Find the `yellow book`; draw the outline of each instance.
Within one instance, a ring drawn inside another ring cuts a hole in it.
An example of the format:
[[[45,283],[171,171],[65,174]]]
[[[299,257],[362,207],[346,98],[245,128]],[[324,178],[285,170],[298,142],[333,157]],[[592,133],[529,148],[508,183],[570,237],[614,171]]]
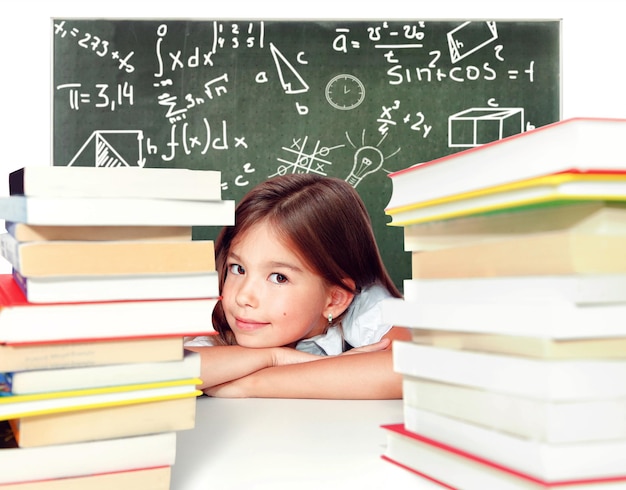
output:
[[[202,392],[195,388],[202,382],[198,377],[179,380],[87,389],[33,394],[0,396],[0,420],[6,420],[23,417],[102,407],[125,405],[160,400],[199,396]]]
[[[385,213],[391,217],[390,226],[406,226],[414,224],[457,218],[544,204],[551,204],[580,201],[626,201],[626,172],[584,173],[573,171],[542,176],[425,201],[419,201],[406,205],[386,209]]]

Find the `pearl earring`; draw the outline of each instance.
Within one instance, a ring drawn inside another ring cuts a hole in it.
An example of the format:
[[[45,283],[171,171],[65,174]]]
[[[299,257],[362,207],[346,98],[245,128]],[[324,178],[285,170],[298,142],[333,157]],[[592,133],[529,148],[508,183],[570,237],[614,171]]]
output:
[[[328,316],[328,324],[331,325],[333,321],[333,317],[332,313],[329,313]]]

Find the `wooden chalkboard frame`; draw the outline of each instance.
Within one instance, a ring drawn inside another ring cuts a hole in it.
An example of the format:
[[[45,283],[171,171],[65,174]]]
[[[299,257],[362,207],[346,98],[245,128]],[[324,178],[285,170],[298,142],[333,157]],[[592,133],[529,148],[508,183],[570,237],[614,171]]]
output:
[[[388,227],[384,209],[392,192],[388,173],[561,119],[561,20],[278,20],[52,19],[53,55],[52,111],[53,141],[52,165],[130,165],[222,170],[224,198],[237,200],[253,185],[280,172],[312,172],[343,178],[356,188],[367,204],[385,263],[399,288],[410,275],[410,255],[403,251],[402,229]],[[218,230],[196,229],[195,237],[212,238]]]

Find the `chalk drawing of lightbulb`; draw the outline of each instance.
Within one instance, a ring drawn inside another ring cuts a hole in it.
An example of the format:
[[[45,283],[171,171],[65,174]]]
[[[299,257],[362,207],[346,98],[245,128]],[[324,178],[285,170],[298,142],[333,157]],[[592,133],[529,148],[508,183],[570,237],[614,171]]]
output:
[[[365,130],[363,130],[361,137],[361,147],[357,147],[351,140],[349,135],[346,131],[346,137],[351,146],[356,149],[354,156],[354,161],[349,176],[345,179],[352,187],[356,188],[363,179],[367,176],[375,173],[381,169],[386,159],[392,156],[399,152],[399,148],[390,156],[386,158],[378,147],[383,142],[387,135],[383,136],[376,146],[365,145]]]
[[[371,146],[363,146],[356,151],[354,157],[354,163],[349,175],[346,180],[349,184],[355,187],[368,175],[372,174],[379,170],[382,167],[384,159],[382,152],[378,148]]]

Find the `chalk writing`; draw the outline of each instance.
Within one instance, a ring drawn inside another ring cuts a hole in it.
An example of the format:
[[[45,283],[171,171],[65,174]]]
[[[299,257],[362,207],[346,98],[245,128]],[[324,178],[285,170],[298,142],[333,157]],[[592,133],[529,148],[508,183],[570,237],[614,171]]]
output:
[[[68,101],[69,107],[73,110],[78,111],[82,105],[91,104],[96,108],[104,108],[113,111],[118,107],[125,104],[134,105],[134,87],[127,82],[123,82],[115,87],[111,87],[107,84],[96,84],[91,88],[84,88],[81,83],[70,83],[58,85],[55,90],[61,91],[67,88],[68,94]]]
[[[339,21],[53,19],[53,165],[172,167],[221,170],[224,198],[238,200],[251,186],[271,176],[292,173],[310,173],[341,178],[349,182],[365,198],[384,257],[399,285],[406,276],[409,258],[401,249],[397,230],[386,226],[384,210],[392,189],[387,173],[555,121],[560,117],[560,21],[430,20],[426,19]]]

